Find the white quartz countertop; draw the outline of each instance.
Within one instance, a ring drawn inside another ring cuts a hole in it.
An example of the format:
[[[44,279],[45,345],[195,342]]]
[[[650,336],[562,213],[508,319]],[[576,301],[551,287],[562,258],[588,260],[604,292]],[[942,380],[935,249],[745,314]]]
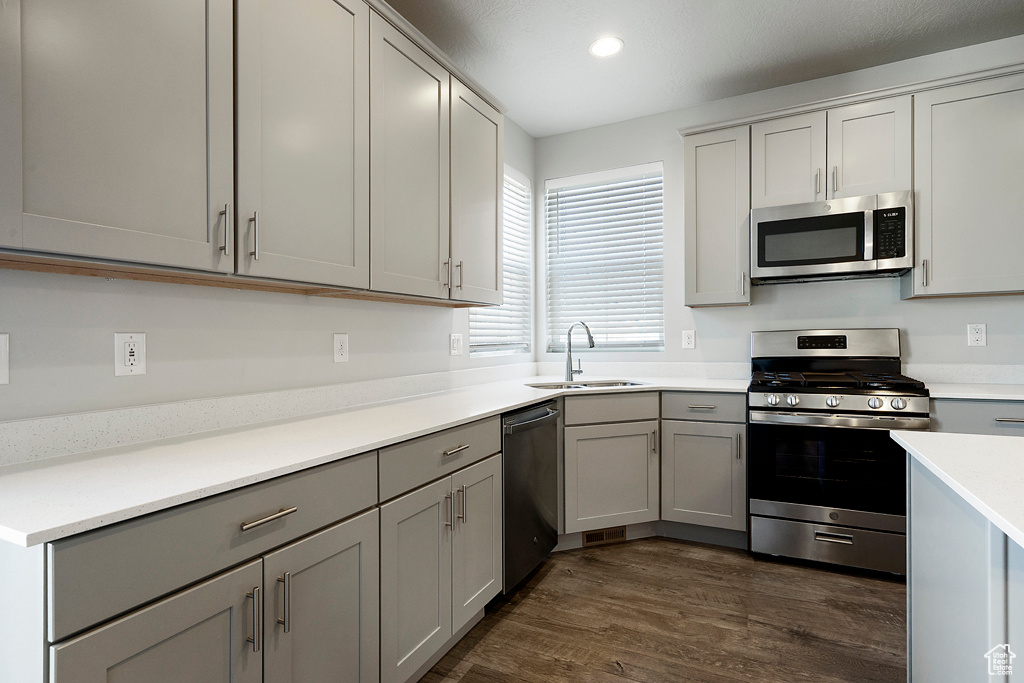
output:
[[[1024,385],[1014,384],[934,384],[928,383],[928,387],[931,398],[946,399],[1002,400],[1011,401],[1024,401]]]
[[[33,546],[379,448],[562,395],[663,390],[682,390],[743,393],[749,381],[682,378],[629,378],[646,383],[642,386],[593,390],[548,390],[526,387],[527,382],[559,381],[557,377],[533,377],[480,385],[311,416],[24,463],[0,468],[0,539],[22,546]]]
[[[893,431],[892,438],[905,447],[912,456],[1019,545],[1024,546],[1024,473],[1024,437],[907,431]]]

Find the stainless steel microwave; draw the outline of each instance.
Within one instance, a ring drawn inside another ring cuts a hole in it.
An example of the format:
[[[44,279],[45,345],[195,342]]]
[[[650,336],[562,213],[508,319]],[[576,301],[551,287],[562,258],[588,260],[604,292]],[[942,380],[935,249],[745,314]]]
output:
[[[759,208],[751,211],[751,282],[838,278],[884,274],[898,274],[913,266],[913,217],[912,192],[905,191],[776,207]]]

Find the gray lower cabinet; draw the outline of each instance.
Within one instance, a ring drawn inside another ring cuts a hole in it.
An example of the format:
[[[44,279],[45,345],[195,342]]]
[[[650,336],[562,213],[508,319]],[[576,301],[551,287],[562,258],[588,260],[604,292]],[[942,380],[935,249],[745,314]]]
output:
[[[565,427],[564,433],[565,503],[565,531],[569,533],[658,520],[659,511],[658,498],[659,467],[657,419],[647,421]],[[615,401],[615,397],[598,397],[610,402]]]
[[[178,2],[110,0],[82,3],[59,0],[16,0],[0,6],[0,25],[4,26],[0,50],[0,152],[0,244],[33,251],[232,273],[235,258],[222,248],[231,239],[229,220],[234,191],[233,3],[229,0],[182,0]],[[75,36],[60,42],[59,59],[55,59],[54,36]]]
[[[746,464],[743,456],[745,424],[662,420],[662,466],[661,519],[666,520],[742,531],[746,531]]]
[[[263,657],[247,639],[253,637],[258,605],[251,596],[255,587],[257,600],[262,582],[261,562],[257,559],[78,637],[51,648],[50,679],[52,683],[104,683],[108,681],[144,681],[148,683],[258,683],[263,680]]]
[[[375,509],[350,520],[334,526],[267,555],[263,559],[263,643],[265,680],[269,683],[302,683],[307,681],[372,682],[379,679],[379,512]]]
[[[965,399],[933,399],[931,406],[931,431],[1016,436],[1024,436],[1024,401],[971,400]]]
[[[501,589],[501,455],[496,455],[381,506],[381,626],[381,680],[387,683],[408,681]]]
[[[960,683],[1006,681],[1006,677],[989,675],[986,654],[1002,644],[1009,643],[1011,650],[1019,647],[1011,637],[1024,629],[1022,609],[1022,550],[955,492],[917,461],[911,458],[909,467],[908,574],[909,681],[956,681]]]

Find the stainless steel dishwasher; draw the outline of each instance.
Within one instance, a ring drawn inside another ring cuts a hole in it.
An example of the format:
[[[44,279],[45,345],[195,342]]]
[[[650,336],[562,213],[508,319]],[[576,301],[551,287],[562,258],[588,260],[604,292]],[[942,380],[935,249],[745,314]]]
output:
[[[556,402],[552,401],[516,412],[503,415],[503,529],[504,549],[503,593],[508,593],[539,565],[557,544],[557,495],[558,411]]]

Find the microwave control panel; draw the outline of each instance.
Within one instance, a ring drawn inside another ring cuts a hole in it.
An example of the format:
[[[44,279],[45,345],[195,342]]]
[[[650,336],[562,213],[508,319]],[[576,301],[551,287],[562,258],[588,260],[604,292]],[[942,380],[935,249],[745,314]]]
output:
[[[906,237],[906,214],[907,208],[903,206],[874,210],[874,258],[880,260],[906,257],[907,242]]]

